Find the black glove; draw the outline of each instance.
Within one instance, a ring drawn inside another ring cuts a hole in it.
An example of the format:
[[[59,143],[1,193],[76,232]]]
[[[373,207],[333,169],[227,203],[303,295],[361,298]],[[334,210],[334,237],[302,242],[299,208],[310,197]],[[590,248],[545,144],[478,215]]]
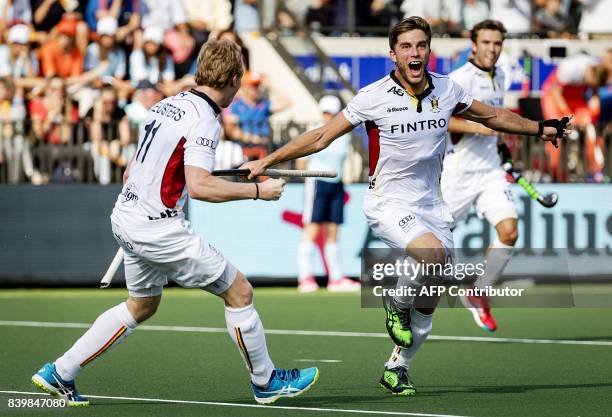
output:
[[[543,133],[544,127],[554,127],[557,131],[556,137],[552,142],[553,146],[558,147],[557,138],[562,138],[565,129],[566,129],[569,122],[569,117],[564,117],[561,119],[549,119],[539,122],[538,128],[538,132],[537,136],[541,137]]]

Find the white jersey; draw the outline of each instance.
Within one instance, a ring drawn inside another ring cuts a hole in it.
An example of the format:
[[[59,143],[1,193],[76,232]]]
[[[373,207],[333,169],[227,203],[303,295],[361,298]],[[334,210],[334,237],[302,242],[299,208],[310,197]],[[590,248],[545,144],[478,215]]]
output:
[[[344,115],[354,126],[364,122],[369,136],[370,176],[368,195],[405,201],[411,204],[429,204],[441,201],[440,179],[444,154],[448,121],[453,114],[458,114],[471,106],[472,98],[457,84],[448,77],[433,73],[426,73],[427,87],[421,94],[415,96],[405,91],[393,71],[390,75],[361,89],[343,111]]]
[[[114,222],[125,225],[151,225],[176,219],[184,219],[182,208],[187,200],[187,190],[184,169],[185,165],[195,166],[209,171],[213,170],[216,149],[220,139],[221,126],[219,122],[220,108],[205,94],[196,90],[191,90],[162,100],[151,108],[141,130],[136,153],[129,169],[129,176],[117,200],[111,217]]]
[[[497,137],[477,134],[470,134],[450,133],[446,157],[444,163],[444,169],[463,172],[488,171],[499,168],[501,163],[497,149]],[[493,71],[487,71],[475,65],[470,61],[449,74],[450,78],[461,86],[475,99],[488,105],[498,107],[503,107],[505,78],[503,72],[499,67],[495,67]]]

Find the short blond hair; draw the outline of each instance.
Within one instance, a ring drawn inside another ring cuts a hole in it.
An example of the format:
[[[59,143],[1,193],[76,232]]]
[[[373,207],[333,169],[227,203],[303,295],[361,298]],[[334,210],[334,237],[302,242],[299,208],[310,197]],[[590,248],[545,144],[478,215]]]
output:
[[[217,89],[222,89],[228,86],[234,78],[240,79],[244,72],[242,61],[241,50],[239,46],[233,42],[226,40],[218,40],[214,39],[208,41],[204,44],[199,52],[195,77],[195,81],[198,86],[202,85]]]

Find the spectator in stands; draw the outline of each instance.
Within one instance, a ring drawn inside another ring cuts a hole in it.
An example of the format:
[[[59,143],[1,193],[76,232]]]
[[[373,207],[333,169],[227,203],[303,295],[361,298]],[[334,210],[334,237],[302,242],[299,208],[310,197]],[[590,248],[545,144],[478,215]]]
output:
[[[124,109],[130,125],[132,138],[132,142],[137,142],[140,130],[148,114],[149,109],[156,103],[162,100],[163,96],[159,90],[151,83],[147,79],[139,82],[133,95],[130,103],[126,105]]]
[[[237,33],[241,35],[245,33],[254,32],[260,32],[260,18],[257,6],[257,0],[235,0],[233,12],[234,14],[234,28]]]
[[[58,76],[64,78],[76,77],[83,73],[84,65],[84,53],[77,47],[75,38],[77,30],[77,24],[76,18],[65,16],[56,27],[57,38],[48,41],[40,48],[40,57],[43,77],[48,78]]]
[[[268,92],[270,87],[268,83],[264,86],[262,77],[252,72],[247,72],[243,77],[239,97],[230,105],[229,112],[224,118],[223,122],[228,136],[242,144],[245,157],[250,160],[261,158],[268,154],[268,146],[270,142],[270,130],[269,119],[271,115],[288,107],[291,103],[289,99],[277,90],[274,104],[267,98],[263,98],[261,87],[267,87]]]
[[[579,34],[586,36],[590,34],[609,34],[612,32],[611,25],[610,12],[612,9],[612,0],[579,0],[582,6],[581,9],[582,14],[579,24]]]
[[[24,106],[23,93],[23,89],[15,86],[10,77],[4,77],[0,79],[0,177],[4,176],[4,167],[6,167],[6,178],[9,183],[18,183],[21,177],[22,170],[28,180],[32,177],[33,172],[33,168],[29,143],[24,137],[24,121],[26,113]]]
[[[192,62],[197,56],[201,47],[208,39],[211,34],[215,38],[221,31],[228,30],[232,23],[231,2],[228,0],[209,0],[205,2],[198,0],[181,0],[187,15],[187,20],[191,35],[195,41],[194,52],[190,58]]]
[[[544,119],[564,117],[559,115],[574,114],[572,124],[577,128],[583,131],[585,135],[585,151],[589,164],[590,175],[594,178],[600,177],[603,163],[597,163],[595,155],[599,146],[596,131],[593,125],[597,122],[600,112],[600,104],[598,94],[599,87],[606,84],[608,77],[608,71],[605,65],[600,63],[597,58],[584,54],[564,58],[543,83],[541,102]],[[560,152],[552,145],[545,148],[549,159],[551,174],[555,179],[565,181],[567,173],[561,172],[559,164]],[[591,99],[586,98],[587,89],[591,89],[593,93]]]
[[[125,52],[116,43],[115,37],[118,27],[117,21],[113,16],[108,15],[101,18],[97,24],[97,39],[88,46],[85,58],[85,70],[88,72],[93,72],[98,80],[113,84],[123,98],[127,98],[131,88],[128,82],[123,81],[126,75],[127,60]]]
[[[47,182],[52,174],[54,174],[59,170],[63,170],[66,159],[73,155],[73,150],[66,146],[73,143],[73,128],[78,121],[78,110],[72,101],[66,97],[64,81],[58,77],[52,77],[43,90],[45,94],[41,97],[35,97],[29,103],[28,108],[35,140],[33,153],[36,171],[32,181],[37,184]]]
[[[314,32],[319,32],[327,35],[333,31],[330,29],[324,29],[326,28],[330,28],[334,26],[336,11],[335,4],[330,0],[312,0],[311,4],[306,13],[306,25]]]
[[[477,23],[485,20],[489,18],[489,7],[487,2],[483,0],[464,0],[460,12],[460,25],[462,29],[462,37],[470,37],[473,26]]]
[[[148,80],[167,96],[173,95],[175,92],[174,79],[175,81],[174,63],[171,56],[163,45],[163,29],[154,26],[145,29],[142,38],[143,43],[142,48],[135,48],[130,55],[130,77],[133,85],[136,86],[141,80]]]
[[[87,114],[86,119],[89,126],[91,153],[94,163],[94,172],[101,185],[108,185],[112,181],[113,166],[125,167],[129,160],[127,156],[133,155],[134,148],[130,133],[130,127],[125,111],[118,106],[116,93],[113,87],[108,85],[103,87],[99,98]]]
[[[89,0],[86,12],[86,19],[89,27],[92,31],[96,31],[97,22],[103,18],[109,16],[114,18],[118,23],[118,27],[115,36],[116,42],[120,44],[126,41],[129,36],[140,28],[140,22],[141,18],[140,9],[141,0]]]
[[[552,38],[560,37],[567,29],[567,16],[563,13],[560,0],[546,0],[545,7],[537,9],[534,15],[534,30],[543,35]]]
[[[173,72],[179,72],[179,77],[187,73],[191,65],[190,57],[193,53],[195,42],[189,31],[187,16],[184,8],[180,0],[143,0],[141,3],[141,26],[146,32],[148,29],[161,30],[163,44],[172,54],[173,63],[176,67]],[[138,42],[136,42],[135,47],[139,47]]]
[[[509,35],[516,34],[526,34],[531,30],[532,8],[531,0],[490,0],[490,19],[502,21],[507,30]]]
[[[75,0],[32,0],[31,3],[34,20],[34,27],[37,32],[37,37],[40,42],[47,42],[49,33],[53,37],[52,30],[58,26],[64,19],[71,19],[76,21],[74,33],[75,42],[79,50],[84,53],[89,41],[89,31],[86,23],[82,19],[84,15],[86,7],[86,2]]]
[[[30,50],[30,28],[23,24],[18,24],[10,28],[7,38],[8,45],[0,45],[0,77],[10,76],[19,85],[30,89],[41,82],[37,76],[39,72],[39,63],[35,53]]]
[[[0,3],[0,34],[5,32],[6,29],[15,25],[20,24],[31,25],[32,21],[32,11],[30,3],[30,0],[5,0]]]

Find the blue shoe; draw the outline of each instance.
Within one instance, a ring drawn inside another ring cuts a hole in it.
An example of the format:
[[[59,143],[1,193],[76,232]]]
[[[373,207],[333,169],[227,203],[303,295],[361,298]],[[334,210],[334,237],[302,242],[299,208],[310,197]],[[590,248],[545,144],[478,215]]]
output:
[[[89,400],[85,397],[79,395],[76,389],[74,381],[64,381],[57,372],[54,364],[46,363],[32,378],[32,383],[39,388],[52,395],[64,398],[69,406],[89,406]]]
[[[294,397],[299,395],[307,390],[318,380],[319,372],[315,366],[311,368],[286,370],[280,369],[275,369],[272,374],[266,389],[252,384],[255,399],[258,403],[263,404],[273,403],[281,397]]]

